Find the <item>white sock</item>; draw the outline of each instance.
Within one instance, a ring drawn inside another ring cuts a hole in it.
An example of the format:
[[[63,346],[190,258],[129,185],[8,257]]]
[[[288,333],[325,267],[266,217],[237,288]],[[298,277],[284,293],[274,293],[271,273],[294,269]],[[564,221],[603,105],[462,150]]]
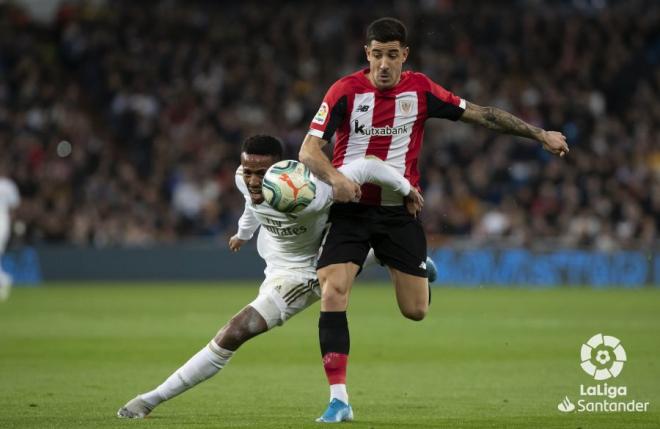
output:
[[[0,268],[0,286],[5,287],[5,286],[10,287],[12,284],[12,280],[11,276],[7,273],[3,271],[1,267]]]
[[[330,401],[335,398],[347,404],[349,403],[347,389],[345,384],[334,384],[330,386]]]
[[[370,249],[368,254],[366,257],[364,262],[362,266],[363,269],[376,264],[381,265],[382,265],[381,261],[376,258],[375,254],[373,249]]]
[[[234,354],[234,352],[223,348],[219,346],[212,340],[209,344],[192,357],[182,366],[178,369],[160,385],[155,389],[149,392],[142,394],[141,398],[153,407],[182,393],[214,375],[224,367]]]
[[[12,281],[11,277],[7,274],[0,268],[0,302],[4,302],[4,301],[8,300],[11,291],[11,287]]]

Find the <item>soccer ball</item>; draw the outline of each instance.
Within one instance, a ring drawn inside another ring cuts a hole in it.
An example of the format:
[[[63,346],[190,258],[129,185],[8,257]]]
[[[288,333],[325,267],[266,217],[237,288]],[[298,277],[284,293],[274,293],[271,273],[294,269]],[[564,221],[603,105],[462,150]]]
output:
[[[316,191],[316,185],[311,179],[311,171],[303,164],[294,160],[284,160],[274,164],[267,170],[262,183],[262,191],[265,201],[273,208],[278,211],[285,213],[296,213],[302,210],[310,204],[315,197]]]

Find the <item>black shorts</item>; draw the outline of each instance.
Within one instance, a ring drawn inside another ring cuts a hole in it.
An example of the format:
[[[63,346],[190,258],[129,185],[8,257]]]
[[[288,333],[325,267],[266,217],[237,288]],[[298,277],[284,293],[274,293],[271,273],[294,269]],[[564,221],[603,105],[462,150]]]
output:
[[[404,206],[372,206],[355,203],[336,204],[332,206],[329,217],[329,227],[322,241],[317,269],[330,265],[351,262],[361,267],[368,253],[369,249],[373,248],[377,258],[386,265],[405,273],[421,277],[427,277],[426,264],[427,251],[425,234],[420,221],[410,215]]]

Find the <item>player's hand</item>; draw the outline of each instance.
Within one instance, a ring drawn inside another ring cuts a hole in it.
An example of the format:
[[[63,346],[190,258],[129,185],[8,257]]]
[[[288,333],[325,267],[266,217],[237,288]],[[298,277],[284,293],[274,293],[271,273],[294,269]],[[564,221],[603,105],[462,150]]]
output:
[[[541,142],[544,149],[552,153],[561,157],[565,156],[569,151],[565,136],[561,132],[551,131],[544,131],[541,138]]]
[[[237,252],[246,241],[246,240],[239,239],[236,235],[235,235],[230,238],[229,243],[229,247],[232,252]]]
[[[404,199],[406,208],[411,215],[415,217],[420,213],[422,208],[424,204],[424,200],[422,196],[416,188],[411,187],[411,191]]]
[[[343,175],[339,175],[332,183],[333,193],[333,201],[343,203],[350,202],[358,202],[361,197],[361,193],[360,186]]]

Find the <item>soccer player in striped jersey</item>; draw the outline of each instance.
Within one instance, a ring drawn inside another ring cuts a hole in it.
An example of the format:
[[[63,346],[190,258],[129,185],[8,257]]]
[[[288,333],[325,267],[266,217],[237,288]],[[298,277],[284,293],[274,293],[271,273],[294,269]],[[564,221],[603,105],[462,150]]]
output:
[[[259,255],[266,261],[265,279],[261,285],[257,297],[225,324],[208,344],[155,389],[137,396],[118,410],[117,415],[122,418],[143,418],[161,403],[180,394],[214,375],[223,368],[241,345],[250,339],[279,325],[320,299],[320,291],[316,273],[316,261],[329,210],[333,202],[332,187],[312,177],[316,185],[316,194],[310,205],[293,216],[276,211],[266,203],[262,194],[262,180],[268,168],[282,158],[282,145],[278,139],[265,135],[258,135],[249,138],[242,144],[241,165],[236,172],[236,185],[245,198],[245,210],[238,223],[238,232],[228,241],[231,251],[238,251],[245,242],[250,239],[261,225],[257,243]],[[422,208],[423,202],[421,196],[400,173],[380,160],[373,158],[362,158],[341,167],[342,173],[359,183],[375,183],[400,195],[410,197],[412,212]]]
[[[483,107],[460,98],[436,83],[422,73],[401,70],[409,54],[406,27],[395,18],[382,18],[370,24],[367,30],[365,52],[369,67],[339,79],[328,90],[301,147],[299,157],[318,178],[332,185],[336,201],[345,204],[334,204],[329,219],[331,226],[317,266],[322,293],[319,333],[322,360],[331,389],[331,402],[319,422],[344,421],[351,411],[346,390],[346,368],[350,345],[346,313],[348,298],[353,281],[371,246],[377,256],[389,269],[394,283],[396,296],[402,315],[413,320],[422,320],[427,313],[429,300],[426,265],[426,239],[420,222],[406,211],[403,198],[373,184],[359,185],[337,170],[353,160],[370,155],[380,158],[407,178],[415,188],[419,186],[418,159],[422,146],[425,120],[432,118],[458,120],[484,126],[495,131],[535,139],[549,152],[562,156],[569,152],[564,136],[560,132],[547,131],[529,124],[511,114],[494,107]],[[336,134],[332,163],[322,152],[322,147]]]

